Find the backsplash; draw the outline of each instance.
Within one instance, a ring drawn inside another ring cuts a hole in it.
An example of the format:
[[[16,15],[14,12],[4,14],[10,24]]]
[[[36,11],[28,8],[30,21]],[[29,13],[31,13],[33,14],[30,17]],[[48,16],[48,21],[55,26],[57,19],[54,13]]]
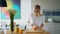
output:
[[[51,21],[56,23],[60,23],[60,9],[56,9],[52,10],[53,9],[49,10],[45,9],[44,8],[43,13],[48,21]]]
[[[51,10],[53,9],[49,10],[45,10],[44,8],[43,13],[45,16],[60,16],[60,9]]]

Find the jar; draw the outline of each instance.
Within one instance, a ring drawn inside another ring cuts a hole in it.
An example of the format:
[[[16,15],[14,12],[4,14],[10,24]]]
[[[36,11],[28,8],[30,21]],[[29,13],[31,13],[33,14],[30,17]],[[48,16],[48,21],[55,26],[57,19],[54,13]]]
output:
[[[16,25],[16,31],[18,34],[19,30],[19,25]]]

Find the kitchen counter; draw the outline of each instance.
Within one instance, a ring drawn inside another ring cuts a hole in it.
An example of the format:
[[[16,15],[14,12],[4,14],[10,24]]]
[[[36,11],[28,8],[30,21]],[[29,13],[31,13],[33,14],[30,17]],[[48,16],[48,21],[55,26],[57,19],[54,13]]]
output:
[[[26,30],[22,33],[25,34],[50,34],[50,33],[43,30],[39,30],[41,31],[37,30],[36,31],[34,30]],[[6,34],[11,34],[11,31],[10,30],[6,30]],[[0,31],[0,34],[4,34],[4,31]],[[19,33],[13,32],[13,34],[21,34]]]

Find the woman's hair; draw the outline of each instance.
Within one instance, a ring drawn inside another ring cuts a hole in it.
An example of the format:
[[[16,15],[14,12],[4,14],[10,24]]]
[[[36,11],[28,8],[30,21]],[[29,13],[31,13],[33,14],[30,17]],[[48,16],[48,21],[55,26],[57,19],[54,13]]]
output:
[[[40,5],[35,5],[35,8],[34,12],[37,12],[35,10],[38,9],[40,10],[41,9]]]
[[[41,8],[40,5],[36,5],[35,8],[40,9]]]
[[[41,9],[41,6],[40,5],[36,5],[35,8],[34,12],[35,14],[37,8],[38,9],[40,10]],[[38,10],[37,15],[39,13],[40,15],[40,16],[44,15],[40,13],[40,11],[39,11]]]

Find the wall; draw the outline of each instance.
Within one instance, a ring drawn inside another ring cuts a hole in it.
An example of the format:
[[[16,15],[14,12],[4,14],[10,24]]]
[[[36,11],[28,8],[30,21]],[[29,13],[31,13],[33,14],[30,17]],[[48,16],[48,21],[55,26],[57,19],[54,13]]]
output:
[[[53,9],[60,9],[60,0],[32,0],[31,3],[32,1],[31,5],[32,13],[34,10],[34,6],[36,5],[40,5],[41,7],[41,9],[50,9],[48,10]]]
[[[39,4],[42,8],[43,9],[60,9],[60,0],[34,0],[30,1],[32,2],[32,7],[33,7],[37,4]],[[33,11],[33,8],[32,9]]]

